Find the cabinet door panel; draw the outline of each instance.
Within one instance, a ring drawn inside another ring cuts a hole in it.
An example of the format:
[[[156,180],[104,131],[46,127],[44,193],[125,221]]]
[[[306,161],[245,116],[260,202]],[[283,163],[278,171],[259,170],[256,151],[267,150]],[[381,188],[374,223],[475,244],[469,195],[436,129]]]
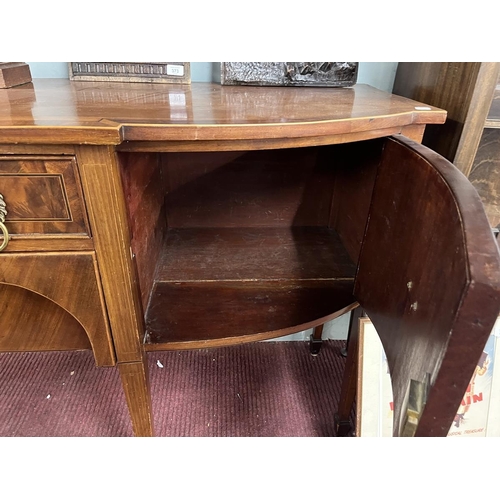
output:
[[[22,351],[92,349],[88,336],[80,323],[71,314],[51,300],[33,291],[14,285],[0,284],[0,351],[11,352]]]
[[[114,365],[114,352],[107,321],[94,252],[68,253],[41,253],[0,255],[0,351],[82,349],[92,347],[98,365]]]
[[[423,384],[427,394],[426,403],[414,432],[418,435],[446,436],[500,310],[500,261],[498,251],[483,206],[475,189],[461,172],[441,156],[425,147],[404,138],[392,138],[387,140],[376,178],[365,237],[362,246],[354,294],[373,322],[386,352],[392,378],[396,434],[404,432],[408,406],[413,387]]]

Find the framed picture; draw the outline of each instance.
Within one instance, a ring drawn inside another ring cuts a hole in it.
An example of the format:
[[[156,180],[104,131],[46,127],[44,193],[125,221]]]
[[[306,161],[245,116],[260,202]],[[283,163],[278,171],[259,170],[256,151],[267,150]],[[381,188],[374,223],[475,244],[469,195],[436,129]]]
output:
[[[152,83],[176,83],[187,84],[191,83],[190,68],[190,62],[69,62],[69,76],[70,80],[83,81],[137,82]]]
[[[360,327],[358,362],[359,370],[357,392],[356,437],[391,437],[393,433],[393,412],[391,380],[386,356],[376,330],[369,318],[360,318]],[[500,437],[500,369],[497,365],[500,361],[500,317],[496,322],[459,407],[453,423],[447,437]]]

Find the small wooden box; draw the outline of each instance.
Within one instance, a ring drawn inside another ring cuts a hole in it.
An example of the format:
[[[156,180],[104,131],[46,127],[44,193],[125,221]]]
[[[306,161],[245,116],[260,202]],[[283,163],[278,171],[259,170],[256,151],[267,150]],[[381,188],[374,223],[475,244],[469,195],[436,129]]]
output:
[[[32,79],[29,65],[23,62],[2,62],[0,65],[0,88],[2,89],[9,88],[31,82]]]

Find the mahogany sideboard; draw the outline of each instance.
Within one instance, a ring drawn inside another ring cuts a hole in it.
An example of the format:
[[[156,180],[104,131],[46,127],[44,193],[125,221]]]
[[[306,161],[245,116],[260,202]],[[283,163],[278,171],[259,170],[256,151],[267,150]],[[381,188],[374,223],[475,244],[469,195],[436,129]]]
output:
[[[419,144],[426,124],[443,124],[447,114],[443,110],[362,85],[342,89],[233,87],[210,84],[172,85],[44,80],[0,91],[0,217],[0,351],[74,350],[92,349],[97,366],[118,366],[136,436],[153,435],[146,351],[220,346],[273,338],[320,325],[361,305],[374,322],[387,354],[392,375],[395,409],[395,435],[445,436],[500,308],[500,269],[498,251],[477,193],[467,180],[451,163]],[[345,415],[353,401],[356,372],[353,348],[349,349],[338,428],[345,432]]]

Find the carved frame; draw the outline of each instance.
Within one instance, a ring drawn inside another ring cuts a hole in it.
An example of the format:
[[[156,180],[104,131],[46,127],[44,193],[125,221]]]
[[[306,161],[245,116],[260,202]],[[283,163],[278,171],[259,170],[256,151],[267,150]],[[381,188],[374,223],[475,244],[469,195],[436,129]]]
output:
[[[221,84],[226,85],[250,85],[273,86],[308,86],[331,87],[348,87],[353,85],[357,82],[358,63],[352,62],[222,62],[221,67]]]
[[[83,62],[69,62],[69,80],[82,81],[136,82],[149,83],[172,83],[191,84],[190,62]]]

